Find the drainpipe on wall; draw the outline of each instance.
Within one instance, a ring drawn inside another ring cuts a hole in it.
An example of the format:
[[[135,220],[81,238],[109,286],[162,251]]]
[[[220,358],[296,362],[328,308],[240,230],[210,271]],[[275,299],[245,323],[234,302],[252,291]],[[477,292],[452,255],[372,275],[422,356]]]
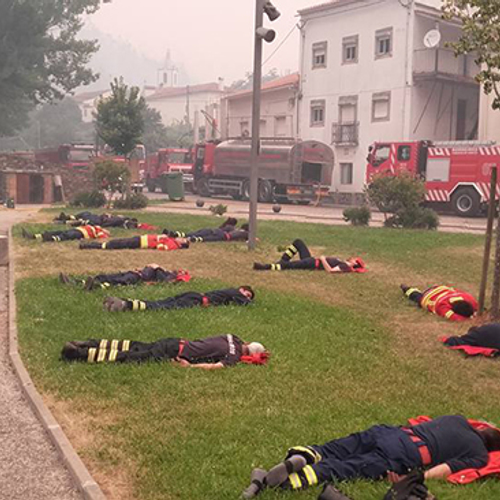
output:
[[[403,119],[402,134],[403,140],[410,140],[411,122],[411,93],[413,85],[413,40],[415,16],[414,5],[414,0],[399,0],[399,2],[403,7],[407,9],[406,30],[405,64],[405,83],[403,99]]]
[[[300,20],[298,24],[299,29],[301,34],[300,53],[299,58],[299,83],[296,101],[296,134],[297,138],[301,138],[301,132],[300,123],[301,125],[300,115],[301,105],[303,97],[303,87],[304,67],[305,41],[305,32],[304,28],[306,24],[306,21]]]

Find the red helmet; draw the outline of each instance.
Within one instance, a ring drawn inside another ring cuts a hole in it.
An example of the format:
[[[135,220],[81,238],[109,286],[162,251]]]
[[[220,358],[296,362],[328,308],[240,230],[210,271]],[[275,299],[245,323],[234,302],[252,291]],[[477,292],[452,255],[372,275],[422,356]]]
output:
[[[354,272],[362,273],[367,272],[367,269],[365,263],[362,259],[358,257],[351,258],[354,262],[353,268],[352,268]]]

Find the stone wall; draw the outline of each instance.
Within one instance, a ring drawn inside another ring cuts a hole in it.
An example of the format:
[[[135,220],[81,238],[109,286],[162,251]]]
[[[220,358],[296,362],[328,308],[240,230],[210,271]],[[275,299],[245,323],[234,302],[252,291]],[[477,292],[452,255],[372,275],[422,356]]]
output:
[[[16,199],[17,195],[16,190],[16,176],[11,174],[22,173],[42,174],[46,180],[44,190],[44,202],[49,203],[53,202],[54,181],[57,183],[57,176],[61,178],[63,189],[64,201],[71,201],[79,193],[91,191],[94,189],[93,174],[93,165],[83,168],[74,168],[48,163],[38,164],[33,158],[12,154],[0,154],[0,171],[3,181],[0,187],[0,195],[4,198],[11,197]],[[49,175],[52,180],[48,180]]]

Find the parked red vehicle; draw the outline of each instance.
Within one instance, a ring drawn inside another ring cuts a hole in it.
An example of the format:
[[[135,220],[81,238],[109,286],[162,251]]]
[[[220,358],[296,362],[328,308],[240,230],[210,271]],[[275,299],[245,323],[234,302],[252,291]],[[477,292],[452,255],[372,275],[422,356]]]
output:
[[[397,175],[402,172],[408,172],[424,179],[427,191],[426,200],[429,204],[444,204],[453,209],[458,216],[474,216],[479,214],[489,200],[489,185],[492,166],[500,166],[500,148],[491,142],[482,143],[477,141],[454,141],[446,142],[414,141],[412,142],[377,142],[370,146],[367,169],[367,182],[369,183],[374,176],[380,174]],[[499,192],[497,186],[497,197]]]
[[[164,189],[165,185],[161,181],[161,176],[167,173],[182,172],[184,180],[184,184],[188,184],[192,183],[192,166],[193,166],[191,150],[182,148],[162,148],[155,153],[147,156],[146,161],[144,174],[145,182],[149,192],[153,192],[157,189]]]
[[[315,141],[302,141],[289,138],[267,138],[261,140],[259,159],[259,173],[258,196],[260,202],[285,201],[296,201],[302,203],[309,203],[328,193],[331,185],[334,159],[333,151],[328,145]],[[230,195],[235,199],[249,200],[250,186],[250,168],[251,140],[246,137],[219,142],[209,142],[197,145],[195,151],[195,159],[193,171],[195,187],[201,196],[221,195]]]

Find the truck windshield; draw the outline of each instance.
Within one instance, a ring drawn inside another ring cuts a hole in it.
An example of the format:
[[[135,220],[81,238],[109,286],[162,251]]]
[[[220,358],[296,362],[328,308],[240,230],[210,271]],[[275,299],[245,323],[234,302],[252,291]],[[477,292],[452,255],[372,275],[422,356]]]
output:
[[[73,149],[69,151],[68,157],[68,161],[79,162],[88,162],[89,160],[93,155],[93,150],[91,149]]]
[[[183,152],[170,152],[168,155],[168,160],[170,164],[179,164],[190,163],[187,161],[187,153]]]
[[[378,166],[380,165],[388,159],[390,154],[390,147],[387,145],[382,145],[378,147],[377,148],[374,155],[373,167],[374,166]]]

